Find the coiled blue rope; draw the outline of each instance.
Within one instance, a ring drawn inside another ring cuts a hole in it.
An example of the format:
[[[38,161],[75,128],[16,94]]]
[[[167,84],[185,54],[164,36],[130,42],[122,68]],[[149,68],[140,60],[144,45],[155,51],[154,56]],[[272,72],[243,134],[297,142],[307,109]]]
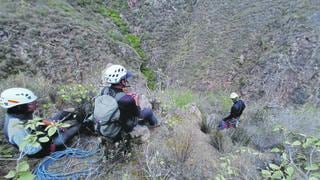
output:
[[[34,172],[36,179],[41,180],[59,180],[70,179],[75,180],[81,177],[86,177],[94,175],[99,172],[99,165],[98,161],[101,161],[103,156],[103,151],[100,147],[100,143],[91,141],[81,145],[84,147],[90,147],[90,150],[86,150],[78,148],[68,148],[63,151],[58,151],[45,158],[37,167]],[[52,171],[54,163],[58,163],[56,162],[63,159],[64,157],[67,162],[58,164],[61,170]],[[69,159],[76,159],[76,161],[81,161],[76,163]],[[74,170],[75,168],[80,170]]]

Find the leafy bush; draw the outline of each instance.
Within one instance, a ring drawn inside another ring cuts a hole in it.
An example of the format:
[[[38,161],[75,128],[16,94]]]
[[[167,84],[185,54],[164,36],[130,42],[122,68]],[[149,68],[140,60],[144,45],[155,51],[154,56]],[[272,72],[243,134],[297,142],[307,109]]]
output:
[[[90,102],[92,98],[95,93],[92,91],[95,89],[93,85],[89,85],[87,86],[80,84],[71,84],[67,85],[62,85],[58,88],[58,92],[57,94],[59,99],[63,105],[71,105],[74,107],[79,108],[83,106],[83,104],[90,103]]]
[[[173,100],[176,106],[180,108],[186,107],[185,106],[193,101],[194,97],[192,92],[190,91],[183,91],[185,92],[181,92],[181,94],[179,94],[173,97]]]
[[[274,148],[270,151],[279,154],[281,158],[279,164],[272,163],[268,164],[268,168],[261,171],[263,177],[270,178],[287,179],[291,179],[296,176],[297,177],[305,179],[316,179],[320,178],[319,170],[320,168],[320,138],[312,136],[308,136],[304,134],[292,132],[281,126],[275,126],[274,131],[282,134],[287,139],[281,147]]]
[[[143,49],[141,49],[141,41],[140,37],[137,36],[133,34],[127,34],[126,37],[128,42],[131,47],[133,47],[138,54],[142,59],[145,59],[146,57],[145,53]]]
[[[40,118],[36,117],[35,119],[29,120],[24,124],[23,125],[24,127],[29,133],[23,140],[22,144],[18,147],[23,155],[23,151],[26,146],[26,145],[30,145],[34,147],[40,147],[41,143],[45,143],[49,142],[51,137],[55,134],[57,133],[59,128],[67,128],[71,125],[65,123],[59,122],[55,122],[49,125],[44,129],[41,126],[45,125],[42,118]],[[10,179],[18,179],[30,180],[34,179],[34,176],[29,169],[29,164],[25,161],[23,161],[19,162],[19,158],[15,170],[11,170],[5,177],[5,178]]]
[[[41,118],[36,117],[35,119],[29,120],[24,124],[24,128],[33,133],[29,133],[24,139],[24,140],[19,148],[21,152],[25,147],[27,145],[31,145],[35,147],[39,147],[42,145],[39,143],[45,143],[49,142],[50,138],[56,133],[57,133],[59,128],[66,128],[70,126],[70,125],[65,123],[59,122],[55,122],[50,125],[48,125],[44,130],[39,130],[40,126],[46,125],[42,122],[44,120]]]
[[[221,171],[216,175],[215,179],[218,180],[223,180],[234,177],[238,177],[239,175],[238,170],[231,166],[231,161],[235,161],[234,160],[232,156],[224,156],[219,158],[220,162],[219,164],[221,168]]]
[[[29,164],[25,161],[20,161],[22,162],[18,162],[18,163],[15,170],[10,170],[8,174],[5,176],[3,176],[7,179],[22,180],[33,180],[35,178],[31,171],[30,170]]]
[[[146,67],[142,67],[141,70],[142,74],[147,78],[147,85],[151,90],[155,90],[156,86],[156,76],[155,72],[151,70],[152,69]]]
[[[101,15],[110,17],[115,24],[117,25],[120,30],[120,32],[124,34],[128,34],[129,33],[129,29],[127,25],[122,19],[119,12],[113,9],[106,8],[104,5],[99,5],[95,11],[101,14]]]

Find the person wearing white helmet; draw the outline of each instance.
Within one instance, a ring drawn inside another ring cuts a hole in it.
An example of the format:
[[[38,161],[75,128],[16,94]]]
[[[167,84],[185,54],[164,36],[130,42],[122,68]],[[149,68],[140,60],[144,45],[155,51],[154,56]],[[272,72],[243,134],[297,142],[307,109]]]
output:
[[[120,116],[119,121],[123,132],[128,133],[132,131],[134,127],[139,123],[137,118],[141,118],[145,122],[149,123],[149,128],[159,127],[158,121],[153,112],[151,108],[147,108],[143,109],[140,108],[139,99],[139,95],[135,93],[130,92],[129,93],[127,89],[128,85],[128,79],[134,75],[121,65],[110,65],[104,72],[103,81],[108,83],[108,85],[102,89],[100,94],[102,95],[106,94],[116,98],[119,108],[120,112]],[[113,139],[116,141],[121,139],[121,133],[118,134],[120,135]]]
[[[234,92],[233,91],[230,95],[230,98],[233,102],[233,104],[231,108],[230,113],[227,117],[223,118],[223,119],[219,124],[218,129],[221,130],[229,128],[237,128],[240,122],[240,117],[242,114],[246,106],[243,100],[240,100],[240,98],[238,94]]]
[[[6,110],[4,126],[3,131],[7,140],[12,144],[17,147],[24,153],[27,155],[35,157],[40,157],[46,155],[55,150],[55,147],[63,144],[75,134],[78,130],[80,126],[74,126],[68,129],[63,132],[59,132],[59,135],[54,135],[51,140],[47,143],[41,143],[40,142],[41,146],[32,146],[31,144],[27,144],[23,149],[21,148],[25,137],[32,132],[30,132],[23,126],[28,120],[32,120],[34,111],[37,109],[38,105],[37,101],[38,97],[34,93],[28,89],[22,88],[11,88],[3,91],[0,96],[0,106]],[[45,120],[42,122],[46,125],[49,125],[53,123],[52,120]]]

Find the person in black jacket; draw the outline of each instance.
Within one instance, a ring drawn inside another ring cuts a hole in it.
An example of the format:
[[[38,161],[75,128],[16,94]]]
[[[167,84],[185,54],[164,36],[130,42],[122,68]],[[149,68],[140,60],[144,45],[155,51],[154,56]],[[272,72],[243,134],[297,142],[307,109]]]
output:
[[[234,128],[238,127],[238,126],[240,122],[240,117],[242,114],[245,108],[246,107],[244,102],[242,101],[237,93],[234,92],[230,94],[230,98],[233,102],[234,103],[232,107],[231,108],[230,114],[222,120],[219,124],[218,129],[221,130],[229,128]]]

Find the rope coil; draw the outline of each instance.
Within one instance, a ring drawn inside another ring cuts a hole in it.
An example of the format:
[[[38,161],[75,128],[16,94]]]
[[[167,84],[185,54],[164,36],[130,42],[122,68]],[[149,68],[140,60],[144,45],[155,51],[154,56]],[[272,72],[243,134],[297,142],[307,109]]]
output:
[[[81,177],[89,177],[98,174],[100,167],[98,162],[102,160],[104,153],[100,146],[98,142],[91,141],[82,144],[80,148],[68,148],[63,151],[58,151],[45,158],[37,167],[34,172],[36,179],[41,180],[57,180],[70,179],[75,180]],[[84,150],[89,148],[89,150]]]

